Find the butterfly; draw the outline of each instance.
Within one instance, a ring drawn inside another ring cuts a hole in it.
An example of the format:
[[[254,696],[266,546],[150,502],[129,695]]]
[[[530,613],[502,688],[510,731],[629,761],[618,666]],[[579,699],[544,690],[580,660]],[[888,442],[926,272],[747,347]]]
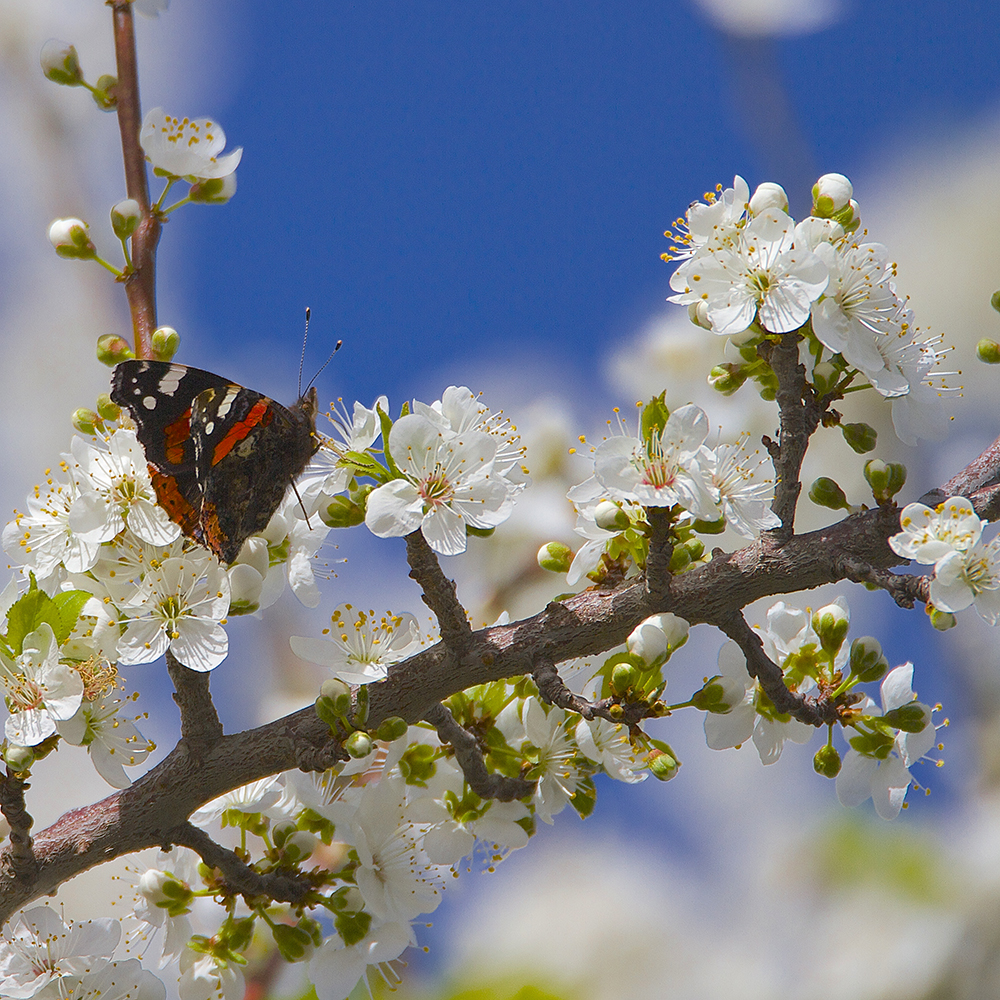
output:
[[[233,563],[247,538],[265,528],[284,497],[290,484],[301,474],[321,443],[314,426],[318,409],[316,387],[308,388],[298,401],[288,408],[261,394],[208,371],[169,362],[128,359],[113,370],[111,400],[128,411],[136,425],[138,439],[143,446],[158,503],[187,536],[215,553],[223,563]]]

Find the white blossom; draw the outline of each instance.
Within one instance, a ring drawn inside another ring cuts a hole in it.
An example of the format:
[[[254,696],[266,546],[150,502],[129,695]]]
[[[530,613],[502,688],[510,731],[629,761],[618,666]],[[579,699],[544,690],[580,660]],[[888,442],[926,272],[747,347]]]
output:
[[[625,434],[608,437],[596,448],[594,459],[595,477],[612,497],[650,506],[672,506],[678,503],[696,517],[715,520],[720,514],[696,457],[709,431],[708,419],[703,410],[691,403],[671,411],[662,432],[653,431],[649,441]]]
[[[110,961],[121,935],[121,926],[117,920],[103,918],[66,925],[56,912],[48,906],[40,906],[20,913],[6,928],[0,942],[0,996],[14,1000],[25,1000],[38,996],[62,996],[66,991],[60,988],[75,983],[77,979],[102,968]]]
[[[625,783],[635,783],[645,780],[648,775],[643,769],[644,765],[631,745],[626,727],[614,724],[605,719],[597,718],[592,720],[581,719],[575,730],[575,740],[582,754],[602,767],[609,776]]]
[[[228,637],[220,622],[228,611],[230,600],[228,577],[218,562],[206,553],[192,552],[182,557],[173,557],[148,568],[135,597],[124,605],[129,614],[128,625],[120,643],[120,663],[131,665],[152,662],[170,650],[182,664],[193,670],[209,671],[223,661],[228,653]]]
[[[6,699],[11,712],[5,724],[5,736],[14,744],[20,746],[36,746],[55,733],[57,724],[71,718],[81,706],[84,686],[79,672],[60,661],[60,650],[50,625],[44,623],[24,637],[21,652],[12,664],[0,663],[0,677],[6,690]]]
[[[360,941],[347,947],[338,934],[331,934],[314,953],[309,964],[309,977],[315,988],[318,1000],[341,1000],[351,992],[370,967],[389,962],[399,957],[412,942],[412,933],[408,922],[393,921],[378,924]]]
[[[737,174],[734,178],[733,187],[721,191],[718,195],[714,192],[707,194],[704,201],[692,201],[685,214],[685,219],[676,221],[673,232],[666,234],[675,244],[664,258],[674,260],[683,260],[703,251],[731,245],[747,219],[747,210],[750,194],[747,182]]]
[[[512,508],[512,485],[493,470],[497,441],[489,434],[475,430],[458,436],[442,428],[440,424],[421,414],[409,414],[396,421],[390,433],[389,449],[403,477],[380,486],[368,496],[365,521],[371,531],[381,538],[405,535],[419,528],[432,549],[444,555],[458,554],[467,548],[466,527],[492,528],[506,520]]]
[[[685,305],[704,301],[707,305],[707,318],[714,332],[721,335],[740,334],[756,320],[763,328],[772,333],[790,332],[801,327],[810,314],[811,305],[825,290],[829,277],[826,267],[813,251],[794,246],[794,221],[783,212],[768,208],[756,215],[741,232],[737,244],[697,255],[680,266],[671,277],[670,284],[676,293],[668,300]]]
[[[769,508],[774,498],[774,487],[771,481],[755,481],[748,465],[748,458],[742,441],[735,444],[719,444],[714,450],[703,445],[698,454],[698,463],[709,482],[728,525],[747,538],[757,538],[761,530],[774,528],[780,525],[780,518]]]
[[[210,179],[220,179],[235,172],[242,155],[242,147],[224,155],[220,155],[225,145],[225,134],[218,124],[206,118],[194,119],[169,116],[159,107],[146,113],[140,134],[140,143],[147,158],[151,163],[157,175],[184,179],[193,182]]]
[[[290,637],[291,649],[303,659],[330,667],[335,676],[350,684],[363,684],[385,679],[390,666],[407,658],[421,646],[423,642],[416,617],[406,612],[396,616],[389,612],[379,618],[373,611],[355,611],[350,604],[342,604],[337,607],[331,617],[332,628],[323,631],[330,637],[323,639],[295,636]]]
[[[852,747],[846,754],[836,780],[837,795],[843,805],[849,807],[857,806],[871,796],[879,816],[887,820],[895,819],[901,809],[909,786],[912,780],[909,769],[933,747],[936,741],[936,730],[931,720],[931,709],[917,700],[911,688],[913,664],[906,663],[889,672],[881,683],[882,714],[916,703],[922,712],[925,724],[920,732],[897,731],[891,753],[882,760],[861,753]],[[879,714],[876,706],[869,699],[865,714]]]
[[[143,449],[133,431],[120,428],[108,439],[106,450],[74,436],[71,447],[75,463],[73,471],[79,492],[70,509],[69,524],[74,531],[101,542],[114,538],[126,525],[139,539],[155,546],[168,545],[180,536],[181,529],[158,504]]]

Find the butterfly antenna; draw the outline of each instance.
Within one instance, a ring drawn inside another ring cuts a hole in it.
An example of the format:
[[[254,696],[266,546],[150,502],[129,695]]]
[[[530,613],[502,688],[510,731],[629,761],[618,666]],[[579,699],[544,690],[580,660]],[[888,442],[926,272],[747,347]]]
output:
[[[305,327],[301,354],[300,359],[300,366],[298,378],[298,395],[300,398],[302,394],[301,383],[306,345],[311,314],[311,309],[307,306],[305,310]]]
[[[308,528],[311,532],[312,528],[309,517],[294,480],[291,485],[297,499]]]
[[[306,392],[313,385],[319,376],[332,360],[334,356],[341,347],[343,342],[342,340],[338,340],[332,352],[310,381],[306,388]]]

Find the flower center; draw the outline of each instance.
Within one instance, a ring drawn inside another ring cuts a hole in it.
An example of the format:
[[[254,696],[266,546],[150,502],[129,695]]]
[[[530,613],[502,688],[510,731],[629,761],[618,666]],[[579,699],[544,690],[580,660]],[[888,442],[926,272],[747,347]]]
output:
[[[443,470],[439,467],[418,485],[418,491],[426,506],[437,507],[447,504],[454,497],[454,490],[452,485]]]

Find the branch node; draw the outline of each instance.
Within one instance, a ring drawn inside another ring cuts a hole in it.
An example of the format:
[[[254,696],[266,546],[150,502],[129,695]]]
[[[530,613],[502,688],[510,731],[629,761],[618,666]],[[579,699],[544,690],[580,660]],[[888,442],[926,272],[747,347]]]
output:
[[[445,705],[438,703],[425,715],[425,719],[436,728],[439,738],[452,746],[456,759],[471,789],[483,799],[496,799],[500,801],[510,801],[523,798],[533,793],[536,783],[488,772],[482,751],[475,737],[458,723]]]

